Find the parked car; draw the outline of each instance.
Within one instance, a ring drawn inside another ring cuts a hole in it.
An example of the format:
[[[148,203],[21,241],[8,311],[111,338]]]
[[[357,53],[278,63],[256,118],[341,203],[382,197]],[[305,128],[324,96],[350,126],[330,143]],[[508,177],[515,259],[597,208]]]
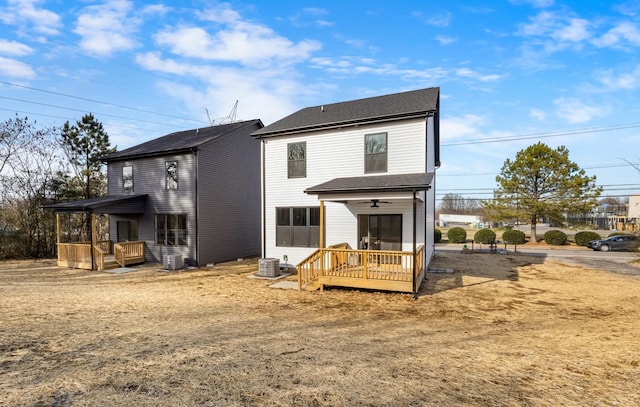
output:
[[[593,240],[588,242],[587,247],[588,247],[594,250],[604,251],[604,252],[612,250],[637,251],[640,245],[640,241],[636,236],[632,235],[616,235],[604,239],[598,240]]]

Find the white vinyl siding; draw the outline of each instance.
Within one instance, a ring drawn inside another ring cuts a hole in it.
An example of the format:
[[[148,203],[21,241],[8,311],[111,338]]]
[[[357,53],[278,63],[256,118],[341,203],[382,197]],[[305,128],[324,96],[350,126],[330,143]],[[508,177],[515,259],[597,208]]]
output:
[[[280,247],[276,245],[276,207],[315,207],[319,205],[318,196],[304,193],[305,189],[336,178],[372,175],[418,173],[426,171],[426,124],[424,118],[377,125],[365,125],[338,130],[317,132],[296,136],[267,138],[263,140],[265,173],[264,207],[265,251],[264,256],[282,259],[286,254],[291,264],[296,264],[313,252],[314,248],[288,247]],[[353,249],[357,248],[357,214],[352,206],[339,203],[325,202],[325,244],[330,245],[347,241]],[[385,173],[365,174],[364,138],[366,134],[376,134],[387,133],[387,169]],[[306,178],[288,178],[287,144],[297,142],[306,142]],[[410,202],[400,209],[396,205],[392,212],[403,214],[403,250],[410,250],[412,238],[412,207]],[[424,233],[420,225],[417,239],[421,240]],[[365,214],[369,206],[363,205],[358,210]],[[388,209],[380,208],[382,212]]]

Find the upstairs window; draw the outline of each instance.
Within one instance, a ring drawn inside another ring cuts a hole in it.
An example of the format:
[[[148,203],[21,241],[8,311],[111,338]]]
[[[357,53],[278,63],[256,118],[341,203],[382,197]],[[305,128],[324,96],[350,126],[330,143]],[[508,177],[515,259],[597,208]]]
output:
[[[306,178],[306,142],[298,142],[296,143],[289,143],[287,146],[288,154],[287,152],[288,162],[288,178]]]
[[[165,164],[166,190],[171,190],[178,189],[178,161],[167,161]]]
[[[123,167],[122,168],[122,173],[123,191],[126,192],[132,192],[134,191],[133,168],[132,166],[125,166]]]
[[[365,173],[370,173],[387,172],[387,133],[379,133],[373,134],[365,135]]]

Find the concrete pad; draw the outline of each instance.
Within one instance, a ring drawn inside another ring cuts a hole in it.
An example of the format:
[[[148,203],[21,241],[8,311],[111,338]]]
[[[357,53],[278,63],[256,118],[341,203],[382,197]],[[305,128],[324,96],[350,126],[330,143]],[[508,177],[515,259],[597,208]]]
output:
[[[130,272],[137,271],[140,269],[128,267],[122,267],[120,268],[119,268],[104,270],[104,272],[109,273],[116,274],[120,274]]]
[[[287,277],[291,275],[291,273],[283,273],[275,277],[271,277],[261,276],[260,275],[256,273],[257,274],[252,274],[247,277],[249,278],[256,279],[275,280],[279,280],[283,278]]]
[[[289,289],[298,289],[298,282],[296,281],[281,281],[276,283],[269,286],[270,288]]]

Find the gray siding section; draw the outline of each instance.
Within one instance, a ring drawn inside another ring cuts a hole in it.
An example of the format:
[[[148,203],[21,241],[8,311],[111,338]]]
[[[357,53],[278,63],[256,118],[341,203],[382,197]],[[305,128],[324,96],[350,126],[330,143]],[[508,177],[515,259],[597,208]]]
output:
[[[259,128],[257,124],[245,130],[223,136],[201,147],[198,153],[198,181],[199,265],[260,255],[261,250],[260,224],[261,220],[261,204],[260,200],[261,176],[260,141],[251,137],[250,133]]]
[[[117,237],[117,220],[125,220],[134,219],[138,220],[138,234],[139,240],[145,240],[145,257],[147,261],[162,262],[164,255],[178,254],[186,258],[196,258],[196,183],[196,159],[195,154],[178,154],[109,163],[108,172],[109,195],[121,195],[126,194],[123,189],[122,167],[131,165],[133,169],[134,188],[131,194],[148,194],[144,214],[140,216],[110,215],[110,235],[113,240]],[[186,214],[188,234],[186,246],[169,247],[155,244],[155,214]],[[179,190],[167,190],[165,182],[165,161],[178,161],[178,174]]]

